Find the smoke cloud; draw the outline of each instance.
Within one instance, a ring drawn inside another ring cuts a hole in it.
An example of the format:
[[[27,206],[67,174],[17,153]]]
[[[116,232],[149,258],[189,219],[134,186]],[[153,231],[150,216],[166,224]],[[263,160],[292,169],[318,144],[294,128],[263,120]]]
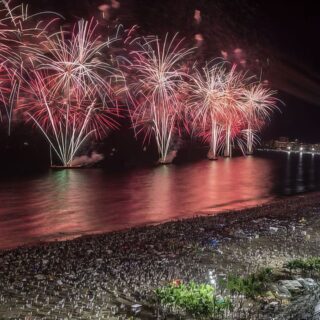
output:
[[[71,166],[89,166],[94,164],[104,159],[104,156],[101,154],[94,152],[92,152],[91,156],[84,155],[77,157],[75,157],[71,164]]]

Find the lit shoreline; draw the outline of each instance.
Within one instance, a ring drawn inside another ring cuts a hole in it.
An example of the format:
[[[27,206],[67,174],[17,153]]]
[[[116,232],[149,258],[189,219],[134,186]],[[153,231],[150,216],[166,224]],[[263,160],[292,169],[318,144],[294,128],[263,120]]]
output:
[[[256,150],[260,152],[278,152],[290,154],[291,153],[302,154],[319,155],[320,153],[320,151],[310,151],[290,150],[277,149],[267,148],[257,148]]]

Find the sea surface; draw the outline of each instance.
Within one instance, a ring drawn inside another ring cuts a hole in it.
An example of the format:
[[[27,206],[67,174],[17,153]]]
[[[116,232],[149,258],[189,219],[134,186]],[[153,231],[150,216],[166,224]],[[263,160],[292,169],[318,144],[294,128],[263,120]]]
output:
[[[51,170],[42,175],[0,180],[0,248],[10,248],[45,241],[70,239],[82,235],[118,230],[140,225],[156,223],[174,219],[191,217],[198,214],[212,214],[225,210],[236,209],[261,204],[276,198],[320,189],[320,155],[265,152],[253,156],[228,159],[221,158],[217,161],[202,160],[194,163],[154,167],[110,174],[101,169]]]

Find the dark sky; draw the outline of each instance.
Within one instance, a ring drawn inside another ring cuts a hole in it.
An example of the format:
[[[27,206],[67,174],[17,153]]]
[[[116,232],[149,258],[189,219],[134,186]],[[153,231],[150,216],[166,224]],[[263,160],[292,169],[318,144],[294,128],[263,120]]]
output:
[[[300,138],[309,141],[320,141],[320,128],[318,131],[318,119],[320,119],[320,61],[319,56],[320,12],[317,6],[317,1],[301,1],[227,0],[120,0],[120,9],[112,11],[112,18],[128,26],[134,24],[140,25],[140,33],[158,34],[173,33],[177,31],[191,41],[195,33],[201,33],[204,37],[204,49],[208,57],[214,57],[222,50],[231,51],[238,47],[242,49],[248,61],[259,60],[263,66],[263,74],[270,82],[275,89],[279,90],[279,96],[287,106],[282,107],[282,113],[275,116],[272,124],[266,132],[266,137],[281,135]],[[111,4],[111,0],[102,1],[94,0],[29,0],[31,8],[59,11],[69,20],[81,17],[99,16],[98,6],[104,3]],[[202,20],[198,26],[194,24],[193,17],[194,9],[200,9]]]

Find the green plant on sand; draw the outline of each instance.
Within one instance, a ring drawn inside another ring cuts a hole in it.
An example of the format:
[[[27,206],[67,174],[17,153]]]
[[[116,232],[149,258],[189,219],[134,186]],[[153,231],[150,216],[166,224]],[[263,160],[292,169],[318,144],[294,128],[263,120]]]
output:
[[[232,275],[228,276],[226,280],[221,284],[232,294],[242,294],[249,298],[255,299],[259,296],[261,296],[268,291],[268,284],[272,283],[273,277],[272,268],[266,268],[256,273],[250,274],[246,276],[238,276]]]
[[[300,270],[306,272],[320,272],[320,258],[318,257],[309,257],[311,258],[303,259],[295,259],[285,263],[284,267],[290,270],[291,271],[296,270]]]
[[[187,313],[197,317],[208,317],[217,316],[231,309],[231,302],[229,298],[216,295],[214,287],[208,284],[198,284],[194,282],[183,284],[184,283],[176,284],[173,283],[157,289],[155,292],[158,300],[162,306],[166,305],[175,308],[182,309]]]

